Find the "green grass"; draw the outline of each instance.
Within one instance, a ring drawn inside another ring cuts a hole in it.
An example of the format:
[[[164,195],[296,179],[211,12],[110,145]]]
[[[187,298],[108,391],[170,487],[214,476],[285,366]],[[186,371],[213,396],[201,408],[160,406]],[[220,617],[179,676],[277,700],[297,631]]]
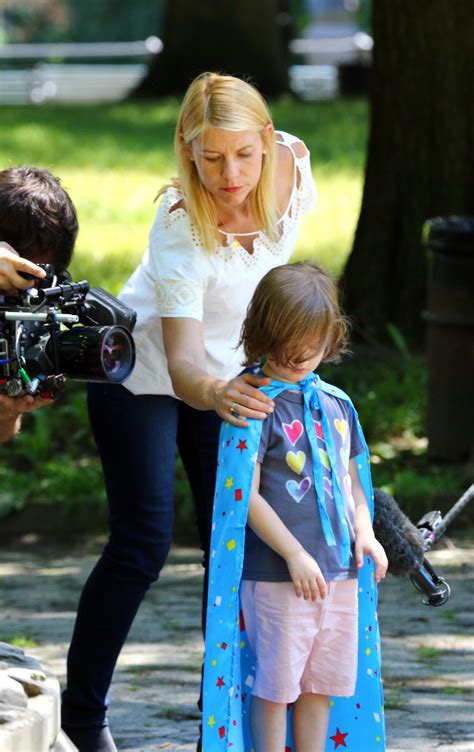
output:
[[[159,187],[174,174],[173,142],[174,130],[179,104],[174,99],[158,104],[125,104],[82,106],[3,107],[0,128],[1,167],[30,163],[46,167],[60,176],[77,206],[81,228],[75,259],[71,269],[76,278],[82,277],[116,292],[139,261],[147,243],[148,232],[156,210],[153,200]],[[312,163],[320,194],[318,211],[304,220],[295,250],[295,258],[316,258],[336,274],[340,272],[350,249],[360,203],[367,122],[367,107],[364,101],[300,103],[287,99],[275,104],[272,110],[277,127],[295,134],[304,139],[312,153]]]
[[[423,644],[423,643],[419,645],[417,650],[418,658],[423,661],[432,662],[438,661],[442,654],[442,651],[437,648],[430,646]]]
[[[158,708],[158,712],[154,713],[153,717],[177,722],[185,720],[195,720],[199,718],[197,711],[187,711],[178,707],[170,706],[163,706]]]
[[[450,686],[446,686],[442,688],[443,694],[452,695],[467,695],[472,693],[472,689],[469,687]]]
[[[401,711],[409,710],[408,703],[407,699],[403,696],[402,692],[393,691],[385,695],[384,708],[385,711],[390,710],[403,710]]]
[[[175,99],[157,103],[132,103],[86,106],[3,107],[0,122],[0,168],[21,164],[39,164],[59,175],[77,206],[81,228],[71,271],[75,280],[85,279],[116,294],[143,254],[156,209],[153,199],[159,187],[174,174],[173,135],[179,104]],[[321,370],[321,375],[347,390],[353,397],[376,462],[373,466],[375,482],[395,494],[412,515],[433,507],[433,496],[441,492],[454,496],[468,485],[458,467],[437,466],[427,460],[424,430],[426,371],[423,359],[407,352],[394,337],[394,353],[358,352],[357,357]],[[292,259],[311,258],[338,276],[350,251],[361,199],[367,128],[367,104],[362,99],[313,103],[297,102],[287,98],[271,105],[276,127],[301,137],[309,147],[319,194],[317,210],[304,217]],[[91,502],[101,506],[104,500],[103,483],[86,416],[83,386],[69,382],[57,405],[25,416],[23,433],[0,450],[0,518],[27,506],[59,502],[62,510],[45,516],[52,526],[71,507],[75,520],[88,518]],[[196,540],[192,503],[185,473],[178,461],[176,489],[177,531],[190,542]]]
[[[448,608],[443,610],[440,614],[440,618],[441,618],[447,621],[453,621],[455,620],[457,616],[457,612],[452,608]]]
[[[4,642],[16,647],[25,648],[32,648],[37,647],[39,643],[35,639],[30,636],[26,635],[12,634],[6,635],[0,635],[0,642]]]
[[[179,104],[175,99],[155,104],[136,103],[84,106],[3,107],[0,125],[0,168],[29,163],[46,167],[60,176],[76,205],[80,223],[80,232],[71,271],[74,279],[85,279],[116,293],[138,263],[147,244],[148,233],[156,210],[154,198],[159,187],[174,174],[173,139]],[[367,104],[363,101],[300,103],[285,98],[272,107],[276,126],[304,139],[312,153],[312,161],[319,190],[318,211],[305,218],[298,236],[294,258],[314,258],[338,275],[349,252],[359,208],[367,126]],[[95,457],[85,414],[84,393],[79,385],[69,383],[57,406],[25,416],[23,433],[16,441],[0,451],[9,458],[0,465],[0,516],[4,516],[29,504],[59,501],[66,505],[92,498],[102,504],[104,496],[99,463]],[[188,486],[182,468],[178,463],[177,485],[178,509],[188,525],[193,519]]]

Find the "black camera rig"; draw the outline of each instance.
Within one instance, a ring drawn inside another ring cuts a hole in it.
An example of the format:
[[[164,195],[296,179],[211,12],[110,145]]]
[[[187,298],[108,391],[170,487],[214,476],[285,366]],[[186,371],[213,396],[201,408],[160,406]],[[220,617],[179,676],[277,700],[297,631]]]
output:
[[[135,360],[135,348],[132,334],[137,314],[112,295],[101,288],[90,288],[87,281],[73,283],[67,271],[57,275],[50,264],[38,264],[46,271],[46,277],[41,280],[26,274],[21,275],[35,281],[35,286],[14,296],[0,293],[0,393],[15,397],[29,394],[53,397],[61,391],[66,377],[79,381],[122,383],[131,373]]]
[[[432,548],[441,538],[451,523],[474,497],[474,483],[467,490],[446,514],[443,518],[441,511],[433,511],[425,514],[416,525],[423,538],[423,547],[425,552],[429,552]],[[451,595],[451,587],[444,577],[438,575],[428,560],[424,556],[421,566],[410,574],[412,582],[416,589],[424,595],[423,601],[424,605],[439,606],[445,604]]]

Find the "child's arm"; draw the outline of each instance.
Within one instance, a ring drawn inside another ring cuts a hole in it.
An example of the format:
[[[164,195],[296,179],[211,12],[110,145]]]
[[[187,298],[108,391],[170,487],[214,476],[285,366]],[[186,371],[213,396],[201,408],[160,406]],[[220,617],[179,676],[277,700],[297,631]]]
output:
[[[259,493],[260,479],[260,463],[256,463],[252,486],[248,517],[248,523],[251,528],[260,538],[286,561],[297,597],[303,596],[305,600],[316,600],[318,596],[325,599],[326,593],[326,584],[320,569],[315,559],[311,556],[307,552],[284,524],[277,514]]]
[[[355,547],[355,553],[357,565],[359,568],[363,566],[363,559],[365,555],[371,556],[375,565],[375,581],[378,583],[381,579],[385,577],[388,565],[388,561],[384,550],[382,546],[375,537],[373,530],[366,498],[365,493],[361,484],[355,460],[351,458],[349,466],[349,473],[351,478],[352,488],[352,492],[355,502],[355,532],[356,536]]]

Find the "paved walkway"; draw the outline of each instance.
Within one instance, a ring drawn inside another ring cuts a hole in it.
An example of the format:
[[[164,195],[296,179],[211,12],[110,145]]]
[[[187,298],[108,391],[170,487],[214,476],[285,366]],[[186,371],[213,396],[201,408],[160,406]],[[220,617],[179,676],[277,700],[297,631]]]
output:
[[[409,582],[389,577],[380,589],[380,608],[386,700],[388,752],[465,752],[474,750],[474,547],[461,542],[458,549],[440,548],[429,557],[433,564],[441,569],[452,585],[453,595],[448,604],[438,609],[425,607]],[[194,751],[198,716],[195,704],[199,689],[202,642],[200,634],[200,595],[202,575],[198,552],[193,549],[175,548],[158,584],[151,589],[134,625],[114,678],[110,722],[118,748],[124,752],[151,752],[155,750]],[[65,672],[65,659],[80,588],[100,549],[101,540],[59,547],[27,537],[17,544],[3,545],[0,557],[0,640],[26,637],[37,644],[26,649],[35,655],[63,681]],[[352,752],[365,752],[351,746]]]

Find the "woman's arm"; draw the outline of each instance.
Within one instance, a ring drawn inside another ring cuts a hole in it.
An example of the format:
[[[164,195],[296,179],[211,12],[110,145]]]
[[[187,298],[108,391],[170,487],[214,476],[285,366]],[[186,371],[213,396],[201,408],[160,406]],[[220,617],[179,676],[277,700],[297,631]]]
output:
[[[297,597],[303,596],[306,601],[310,598],[314,601],[319,596],[323,599],[326,595],[326,584],[320,569],[315,559],[305,550],[301,544],[288,529],[277,514],[259,492],[261,463],[256,463],[252,484],[251,495],[247,522],[256,535],[260,538],[277,553],[285,559],[294,585]]]
[[[163,340],[168,363],[168,370],[176,395],[194,408],[204,410],[214,410],[224,419],[235,425],[247,426],[246,418],[264,419],[273,409],[273,402],[256,387],[269,384],[269,379],[261,378],[248,374],[227,381],[213,377],[206,371],[206,360],[201,322],[195,319],[180,317],[162,317]],[[229,412],[232,406],[234,413]]]
[[[388,561],[383,547],[375,537],[365,494],[360,479],[355,460],[351,459],[349,465],[349,472],[351,479],[352,489],[352,493],[355,503],[355,532],[356,536],[355,549],[355,555],[358,568],[363,566],[363,559],[365,555],[371,556],[374,562],[376,568],[375,573],[375,581],[378,583],[381,579],[385,577],[388,566]]]

